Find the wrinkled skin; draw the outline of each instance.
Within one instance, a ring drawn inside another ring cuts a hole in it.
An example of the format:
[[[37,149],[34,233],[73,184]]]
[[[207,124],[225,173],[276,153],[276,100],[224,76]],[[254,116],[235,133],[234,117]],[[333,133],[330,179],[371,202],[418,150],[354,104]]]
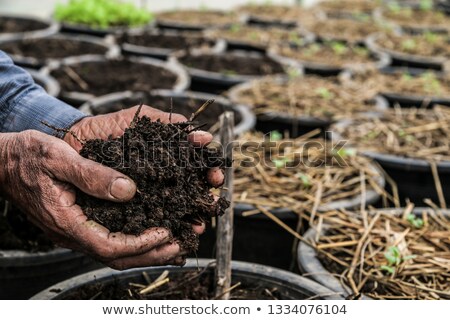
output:
[[[88,221],[79,206],[75,204],[75,191],[74,186],[86,193],[99,198],[112,201],[125,202],[133,198],[137,188],[132,180],[117,171],[81,157],[78,153],[82,146],[71,134],[66,134],[63,140],[32,130],[19,133],[0,133],[0,193],[8,198],[27,214],[30,220],[37,225],[58,245],[83,252],[113,268],[118,269],[167,264],[182,265],[186,254],[171,237],[168,230],[161,228],[150,228],[139,236],[126,235],[121,233],[112,233],[102,226],[92,221]],[[86,140],[96,138],[106,139],[110,136],[115,137],[122,135],[134,117],[137,107],[110,114],[85,118],[72,126],[71,130],[79,139]],[[153,120],[160,119],[164,123],[169,123],[169,114],[144,105],[140,115],[147,115]],[[198,131],[189,136],[190,142],[198,146],[207,145],[213,139],[209,133]],[[221,170],[213,169],[208,173],[208,179],[212,186],[217,187],[223,183],[223,174]],[[185,117],[174,113],[170,121],[179,122],[186,121]],[[204,225],[192,227],[199,234],[204,231]]]

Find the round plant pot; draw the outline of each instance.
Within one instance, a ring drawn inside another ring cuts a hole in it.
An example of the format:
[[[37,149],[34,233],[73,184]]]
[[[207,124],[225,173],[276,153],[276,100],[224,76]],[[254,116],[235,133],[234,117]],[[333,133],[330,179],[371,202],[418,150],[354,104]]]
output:
[[[403,204],[406,203],[406,199],[417,205],[426,205],[423,199],[430,199],[435,203],[439,203],[439,199],[434,178],[433,178],[431,165],[428,161],[420,159],[410,158],[390,154],[386,154],[360,149],[360,153],[376,161],[383,169],[389,177],[393,179],[397,186],[400,199]],[[436,165],[444,196],[446,202],[450,204],[450,162],[446,161],[440,161]],[[351,120],[344,120],[335,124],[335,128],[351,125]],[[342,137],[333,131],[333,139],[340,140]]]
[[[370,57],[374,60],[367,63],[350,63],[342,65],[333,65],[325,61],[323,62],[314,62],[290,58],[282,55],[278,47],[273,47],[268,50],[268,55],[277,61],[291,65],[296,65],[302,68],[305,74],[313,74],[321,76],[336,76],[345,71],[348,70],[362,71],[375,68],[376,69],[381,69],[391,64],[391,60],[388,54],[381,52],[376,52],[372,51]]]
[[[66,88],[62,80],[75,82],[81,89],[79,76],[74,70],[74,68],[80,67],[87,68],[90,66],[97,65],[97,71],[89,73],[88,76],[98,77],[98,73],[110,70],[108,63],[120,65],[122,61],[128,64],[128,69],[130,64],[143,66],[135,69],[144,76],[143,70],[148,69],[147,74],[150,76],[157,71],[162,73],[167,76],[165,84],[162,84],[162,78],[154,79],[154,83],[149,82],[151,78],[147,79],[139,85],[139,90],[146,91],[159,88],[164,89],[170,89],[179,92],[184,91],[190,85],[190,80],[186,71],[175,61],[164,62],[155,59],[140,57],[134,57],[114,59],[96,55],[79,57],[65,59],[58,63],[54,63],[47,66],[42,69],[42,73],[52,75],[60,82],[61,88],[61,93],[59,98],[68,103],[78,107],[87,101],[94,99],[97,96],[115,92],[123,91],[123,87],[113,78],[103,78],[90,80],[96,85],[100,84],[94,92],[99,93],[91,93],[88,86],[84,91],[73,90]],[[104,84],[107,80],[111,81],[113,88],[105,88]],[[122,85],[132,88],[135,80],[131,80],[130,84],[125,83]],[[127,72],[132,72],[124,69],[123,74],[124,78]],[[84,78],[85,87],[89,81]],[[76,73],[72,74],[71,70]]]
[[[320,129],[323,135],[334,122],[331,118],[321,118],[304,115],[295,117],[287,113],[272,112],[256,115],[257,119],[255,129],[264,133],[270,133],[271,131],[288,132],[291,138],[295,138],[317,129]],[[249,89],[253,86],[253,82],[247,82],[234,87],[226,94],[232,102],[237,104],[241,104],[239,97],[241,92]],[[388,103],[382,96],[376,96],[374,99],[375,112],[381,113],[388,108]],[[281,84],[288,80],[284,77],[280,77],[276,80]],[[252,110],[251,105],[248,109]]]
[[[170,113],[171,106],[173,106],[173,112],[182,114],[188,118],[207,100],[213,99],[216,101],[198,116],[198,122],[202,124],[207,123],[208,125],[202,129],[207,130],[212,127],[216,127],[220,115],[225,111],[232,111],[235,116],[235,126],[234,131],[237,136],[252,129],[256,121],[254,114],[245,106],[232,104],[228,99],[220,96],[194,92],[175,92],[168,90],[153,90],[148,93],[127,91],[103,96],[87,102],[80,107],[80,111],[92,115],[96,115],[109,113],[117,111],[125,107],[131,107],[143,103]]]
[[[233,250],[233,259],[263,264],[288,270],[295,266],[295,250],[294,245],[296,238],[275,223],[274,221],[263,214],[244,216],[243,213],[247,211],[252,211],[257,208],[252,205],[240,203],[236,203],[234,210],[234,227]],[[214,256],[216,238],[215,229],[207,228],[205,234],[201,235],[198,256],[210,258]],[[334,202],[319,207],[320,212],[337,209],[352,209],[361,207],[362,197],[363,196],[359,195],[352,198]],[[292,229],[296,230],[300,219],[299,215],[287,208],[277,208],[269,211]],[[380,198],[379,194],[373,190],[367,190],[365,196],[365,200],[367,205],[375,204]],[[376,183],[382,188],[384,188],[385,182],[384,176],[376,166],[372,167],[379,174]],[[303,221],[304,224],[299,232],[301,234],[306,231],[308,225],[306,221]]]
[[[59,24],[57,23],[34,17],[21,16],[9,15],[0,15],[0,40],[15,39],[19,39],[25,36],[47,36],[52,35],[57,33],[59,29]]]
[[[197,47],[204,45],[211,47],[213,51],[223,51],[225,43],[211,41],[198,34],[183,33],[172,30],[160,31],[162,30],[149,30],[147,31],[128,32],[123,35],[124,39],[121,45],[122,53],[128,55],[142,56],[164,60],[167,60],[171,55],[180,50],[184,50],[188,48]],[[132,43],[132,38],[137,39],[142,38],[141,42],[145,42],[149,45],[143,45]],[[165,44],[158,45],[158,39],[165,39]]]
[[[298,266],[304,276],[310,278],[335,292],[340,292],[345,296],[351,295],[352,291],[349,287],[345,286],[339,279],[327,270],[317,256],[316,250],[310,246],[302,242],[300,242],[297,249],[297,258]],[[317,231],[311,228],[305,233],[304,238],[308,241],[313,241],[316,237]],[[402,209],[392,209],[392,214],[398,215],[403,213]],[[415,208],[413,211],[414,214],[419,215],[423,208]],[[324,225],[321,230],[322,234],[326,233],[327,227]],[[372,300],[368,297],[363,295],[362,300]],[[441,211],[447,216],[450,214],[448,211]],[[387,208],[382,210],[388,210]]]
[[[110,56],[117,56],[119,53],[119,47],[112,44],[112,39],[101,39],[94,37],[79,35],[69,35],[58,34],[47,36],[26,36],[19,38],[0,41],[0,50],[7,52],[16,65],[28,68],[40,69],[53,61],[59,61],[68,57],[79,57],[96,54]],[[78,51],[79,53],[70,52],[65,52],[65,43],[74,47],[74,51]],[[15,52],[19,51],[23,52],[23,49],[29,53],[21,54]],[[43,48],[37,51],[39,46]]]
[[[381,35],[379,34],[375,34],[370,36],[366,39],[366,46],[374,53],[383,53],[389,55],[391,62],[391,66],[400,66],[412,68],[428,69],[440,71],[447,71],[449,67],[449,60],[444,57],[428,57],[417,55],[407,54],[384,48],[380,46],[377,42]]]
[[[44,88],[46,92],[50,95],[54,97],[58,96],[60,92],[60,87],[58,82],[52,77],[48,75],[45,75],[36,71],[31,69],[27,69],[26,71],[31,75],[36,84],[37,84]]]
[[[85,255],[70,250],[58,248],[47,252],[30,253],[25,251],[13,250],[0,250],[0,299],[27,299],[38,292],[58,282],[85,272],[93,270],[100,266]]]
[[[199,259],[198,261],[189,259],[183,268],[175,267],[157,267],[143,268],[124,271],[117,271],[107,268],[102,269],[79,276],[60,283],[37,294],[32,299],[36,300],[61,299],[65,299],[69,298],[78,290],[90,285],[105,285],[114,283],[126,285],[131,282],[135,283],[144,281],[143,272],[147,273],[151,278],[157,278],[164,270],[168,270],[171,277],[175,275],[181,275],[198,270],[198,268],[206,268],[205,277],[214,277],[215,267],[207,268],[210,264],[210,260]],[[312,281],[292,273],[265,266],[233,261],[232,264],[232,276],[233,282],[241,282],[241,286],[264,286],[277,289],[281,299],[293,299],[297,300],[310,298],[323,299],[342,299],[339,293],[335,293]]]
[[[186,67],[191,78],[191,90],[212,93],[220,93],[227,90],[236,85],[253,80],[257,79],[263,76],[271,74],[283,74],[287,65],[281,63],[263,54],[252,52],[237,51],[220,53],[208,51],[209,52],[191,50],[193,51],[180,53],[172,58]],[[211,71],[192,66],[189,66],[191,58],[198,61],[205,61],[207,65],[216,63],[225,66],[231,66],[233,72],[222,71]],[[251,71],[246,74],[239,74],[238,64],[243,67],[251,64],[254,66]],[[262,66],[269,66],[270,72],[263,72]]]
[[[257,15],[247,14],[242,15],[242,20],[246,23],[250,25],[260,26],[265,27],[276,27],[290,29],[298,27],[298,22],[294,20],[273,19],[264,18]]]

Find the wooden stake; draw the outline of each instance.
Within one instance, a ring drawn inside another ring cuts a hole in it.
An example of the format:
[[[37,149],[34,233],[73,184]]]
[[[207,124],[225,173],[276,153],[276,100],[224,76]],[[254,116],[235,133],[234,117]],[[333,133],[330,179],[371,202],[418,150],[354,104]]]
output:
[[[233,233],[233,167],[231,166],[225,169],[225,179],[224,188],[221,192],[221,195],[230,201],[230,206],[225,212],[225,214],[217,219],[217,232],[216,255],[217,262],[215,283],[216,287],[215,296],[222,300],[228,300],[230,295],[231,275],[231,268]],[[224,149],[226,159],[232,159],[232,154],[233,148],[232,144],[234,136],[234,114],[231,112],[226,112],[220,116],[220,130],[221,144]]]

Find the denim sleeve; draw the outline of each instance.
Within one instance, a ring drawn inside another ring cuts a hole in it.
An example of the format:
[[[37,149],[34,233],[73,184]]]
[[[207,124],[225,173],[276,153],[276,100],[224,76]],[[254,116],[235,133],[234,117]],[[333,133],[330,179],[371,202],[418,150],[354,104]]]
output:
[[[47,94],[43,88],[36,84],[28,73],[24,70],[14,65],[12,61],[4,52],[0,51],[0,132],[18,132],[33,129],[62,138],[63,133],[59,133],[41,123],[43,121],[59,128],[67,129],[85,116],[82,112],[55,98]]]

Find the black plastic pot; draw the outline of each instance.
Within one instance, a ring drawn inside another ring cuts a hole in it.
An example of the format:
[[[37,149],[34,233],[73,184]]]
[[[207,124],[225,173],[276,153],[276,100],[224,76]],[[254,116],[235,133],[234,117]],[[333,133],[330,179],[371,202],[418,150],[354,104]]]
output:
[[[23,27],[21,31],[15,32],[9,32],[7,33],[0,30],[0,40],[15,39],[19,39],[25,36],[47,36],[52,35],[58,32],[59,28],[58,24],[53,22],[38,18],[29,16],[1,15],[0,17],[0,21],[17,21]],[[30,26],[32,28],[27,30],[26,26]]]
[[[297,253],[297,258],[298,266],[304,277],[307,277],[323,285],[333,291],[337,292],[341,292],[344,296],[348,296],[352,294],[352,290],[346,286],[335,276],[328,271],[317,257],[316,251],[311,247],[302,242],[298,244]],[[309,229],[303,237],[307,240],[312,241],[316,238],[317,232],[315,229]],[[398,215],[403,213],[403,209],[381,209],[384,211],[388,210],[392,212],[392,214]],[[414,214],[419,215],[425,208],[415,208],[413,212]],[[322,226],[322,234],[327,231],[327,226]],[[442,211],[447,217],[450,213],[449,211]],[[362,295],[362,299],[366,300],[371,298]]]
[[[142,57],[131,57],[127,58],[118,58],[129,61],[137,64],[148,65],[168,71],[176,76],[176,81],[171,89],[174,91],[179,92],[183,91],[189,87],[190,79],[186,71],[175,61],[164,62],[154,59]],[[74,57],[65,59],[58,63],[53,63],[45,67],[40,71],[44,74],[48,74],[52,75],[55,71],[65,67],[72,67],[76,65],[81,65],[89,63],[102,63],[107,64],[108,61],[115,60],[103,56],[91,55],[92,56]],[[84,103],[97,97],[93,94],[81,92],[67,91],[61,85],[61,93],[59,96],[60,99],[74,106],[78,107]],[[152,86],[157,88],[157,83]]]
[[[199,115],[198,122],[202,124],[208,123],[203,129],[208,130],[212,127],[217,125],[220,114],[228,110],[233,111],[235,115],[235,126],[234,131],[237,136],[252,129],[256,121],[253,113],[245,106],[232,104],[229,100],[223,97],[208,94],[192,92],[175,92],[168,90],[154,90],[148,93],[127,91],[103,96],[87,102],[80,107],[81,112],[94,115],[103,114],[117,111],[123,108],[134,106],[143,103],[154,107],[164,111],[169,112],[172,105],[173,107],[173,112],[182,114],[189,118],[194,111],[207,100],[214,99],[216,102]],[[216,119],[214,124],[207,121],[212,119]]]
[[[166,60],[177,51],[191,48],[192,47],[198,47],[204,45],[211,47],[213,51],[223,51],[225,43],[211,41],[198,34],[192,34],[182,33],[172,30],[160,31],[162,30],[147,30],[149,31],[127,32],[124,36],[124,41],[121,45],[122,53],[128,55],[142,56],[164,60]],[[154,37],[164,37],[178,39],[183,38],[187,40],[180,42],[192,43],[192,45],[184,45],[183,48],[177,48],[159,47],[152,45],[150,40],[147,46],[138,45],[128,42],[126,37],[138,37],[148,35]]]
[[[227,90],[236,85],[260,78],[266,74],[255,74],[251,75],[233,74],[229,74],[199,69],[194,67],[190,67],[185,65],[191,78],[191,85],[190,90],[217,94]],[[196,50],[192,50],[188,52],[181,53],[176,56],[171,58],[183,64],[183,58],[191,55],[196,57],[207,56],[214,56],[220,59],[236,59],[236,61],[248,60],[256,64],[261,64],[265,61],[268,61],[280,70],[279,74],[283,74],[287,65],[277,61],[263,54],[252,52],[236,51],[219,53],[210,51]]]
[[[234,229],[233,252],[233,259],[263,264],[288,270],[296,266],[295,250],[294,245],[296,242],[296,238],[276,224],[264,214],[259,214],[247,216],[243,216],[243,212],[255,210],[254,206],[248,204],[236,203],[234,210]],[[214,245],[216,240],[215,229],[207,228],[205,234],[201,236],[198,256],[210,258],[214,256]],[[333,202],[318,208],[320,212],[336,209],[346,209],[359,208],[361,204],[362,198],[360,195],[349,199]],[[292,229],[296,230],[300,220],[299,215],[287,208],[279,208],[270,211],[277,217]],[[375,204],[381,196],[373,190],[366,191],[366,205]],[[379,174],[377,184],[383,189],[385,181],[382,173],[375,166],[373,167]],[[303,220],[303,224],[298,233],[303,234],[308,227],[307,222]]]
[[[31,75],[36,84],[37,84],[44,88],[46,92],[50,95],[54,97],[58,96],[60,92],[60,87],[58,82],[52,77],[48,75],[45,75],[36,71],[31,69],[27,69],[26,71]]]
[[[270,133],[271,131],[288,132],[291,138],[295,138],[317,129],[321,129],[322,135],[335,122],[330,118],[321,118],[309,116],[301,116],[295,117],[287,113],[271,112],[273,113],[258,114],[255,129],[264,133]],[[227,95],[233,103],[241,104],[239,97],[240,92],[247,90],[253,86],[253,82],[248,82],[240,85],[236,86],[229,91]],[[382,112],[388,108],[388,104],[386,100],[380,96],[374,97],[375,112]],[[280,77],[276,80],[281,84],[289,80],[284,77]],[[251,106],[248,107],[252,110]]]
[[[233,261],[232,266],[232,276],[233,282],[241,282],[242,286],[251,285],[266,286],[272,288],[276,288],[282,299],[290,300],[291,299],[298,300],[310,298],[321,299],[329,299],[338,300],[342,299],[339,293],[335,293],[312,281],[292,273],[265,266]],[[79,276],[60,283],[34,296],[33,300],[64,299],[85,286],[116,283],[125,284],[145,281],[141,273],[146,272],[151,278],[155,278],[161,274],[164,270],[169,270],[169,275],[182,274],[198,270],[198,268],[206,268],[212,261],[201,259],[199,260],[189,260],[184,268],[174,267],[159,267],[143,268],[125,271],[116,271],[106,268]],[[214,276],[215,267],[210,266],[207,270],[205,274],[209,276]]]
[[[366,46],[374,53],[380,54],[381,53],[387,54],[391,59],[391,65],[394,66],[414,68],[437,70],[438,71],[448,71],[449,65],[449,59],[442,57],[426,57],[424,56],[407,54],[387,49],[382,47],[377,44],[377,39],[382,35],[378,34],[370,35],[366,40]]]
[[[376,161],[383,169],[395,182],[397,186],[400,199],[404,205],[407,199],[417,205],[426,205],[423,199],[430,199],[435,203],[439,203],[439,198],[436,189],[435,181],[433,177],[430,163],[426,160],[410,158],[400,156],[369,151],[361,149],[359,152]],[[441,161],[436,164],[439,177],[442,187],[444,196],[447,203],[450,203],[450,162],[446,161]],[[351,120],[346,120],[335,124],[336,127],[347,126],[351,125]],[[333,132],[333,139],[339,140],[340,138],[337,133]]]
[[[100,266],[89,258],[82,254],[74,252],[70,250],[58,248],[48,252],[28,253],[30,252],[11,250],[0,250],[0,299],[26,299],[40,291],[58,282],[85,272],[93,270]]]
[[[290,65],[296,65],[302,68],[305,74],[313,74],[327,77],[328,76],[336,76],[343,72],[347,70],[363,71],[368,69],[372,69],[374,68],[379,69],[383,68],[387,66],[392,62],[388,54],[381,52],[371,52],[371,57],[373,60],[372,62],[360,64],[352,63],[347,64],[342,66],[338,66],[330,64],[325,61],[320,63],[294,59],[282,55],[277,47],[273,47],[268,50],[268,55],[274,59],[283,63],[286,63]]]
[[[59,61],[71,57],[81,57],[87,55],[98,54],[103,54],[107,56],[117,56],[119,53],[119,47],[113,44],[113,39],[99,39],[99,38],[81,35],[71,35],[55,34],[57,35],[43,36],[37,36],[33,35],[29,36],[25,36],[16,39],[0,40],[0,50],[7,52],[16,65],[28,68],[40,69],[53,61]],[[55,41],[64,40],[87,45],[91,47],[96,52],[91,52],[87,51],[80,55],[75,55],[67,54],[66,56],[59,58],[54,58],[50,57],[46,58],[37,58],[34,56],[26,56],[10,53],[5,49],[9,45],[30,42],[30,43],[44,41]],[[104,52],[100,53],[98,51]]]
[[[250,14],[245,14],[242,18],[247,24],[252,25],[266,27],[277,27],[290,29],[298,27],[298,22],[294,20],[286,20],[274,18],[275,19],[265,19],[265,18]]]

